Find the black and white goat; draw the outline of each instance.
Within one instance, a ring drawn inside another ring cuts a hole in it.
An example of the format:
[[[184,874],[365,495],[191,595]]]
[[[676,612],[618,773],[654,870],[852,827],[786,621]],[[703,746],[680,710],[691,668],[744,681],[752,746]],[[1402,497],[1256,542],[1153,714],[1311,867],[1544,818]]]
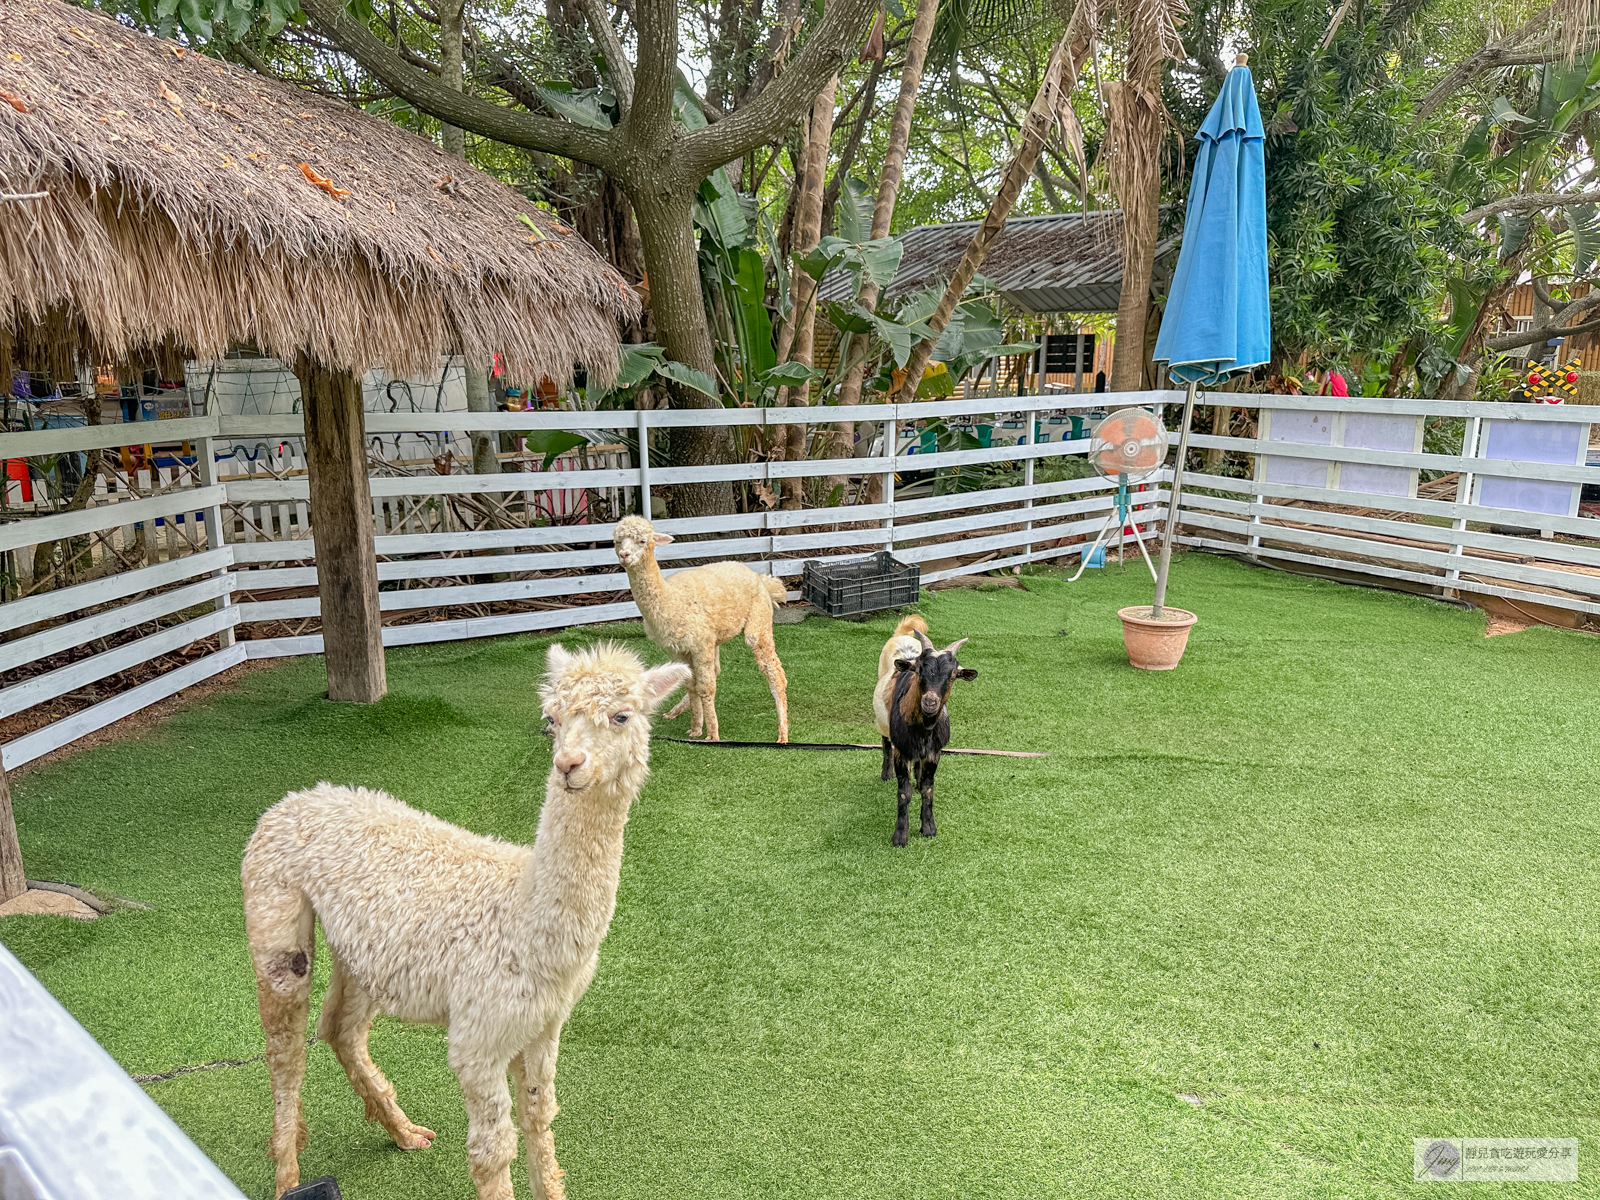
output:
[[[927,637],[921,617],[904,618],[880,655],[880,676],[874,696],[874,711],[883,746],[882,780],[889,780],[892,769],[898,783],[898,809],[891,844],[904,847],[908,841],[908,810],[914,777],[921,796],[921,834],[927,838],[937,835],[933,812],[933,784],[940,756],[951,737],[947,701],[955,679],[975,680],[976,669],[960,667],[955,656],[967,639],[961,639],[938,651]]]

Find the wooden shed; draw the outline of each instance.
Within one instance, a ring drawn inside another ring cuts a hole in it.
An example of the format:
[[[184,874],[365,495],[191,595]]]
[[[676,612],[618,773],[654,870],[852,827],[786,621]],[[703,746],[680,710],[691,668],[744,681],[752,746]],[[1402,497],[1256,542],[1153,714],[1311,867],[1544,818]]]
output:
[[[633,292],[585,242],[515,191],[422,138],[365,112],[146,35],[61,0],[6,0],[0,7],[0,260],[0,377],[9,380],[13,366],[69,375],[75,360],[133,370],[219,356],[243,341],[294,366],[301,383],[330,698],[371,701],[385,693],[385,680],[359,378],[371,366],[402,374],[436,367],[442,352],[483,361],[498,353],[515,378],[566,380],[578,363],[603,382],[617,371],[617,321],[638,311]]]

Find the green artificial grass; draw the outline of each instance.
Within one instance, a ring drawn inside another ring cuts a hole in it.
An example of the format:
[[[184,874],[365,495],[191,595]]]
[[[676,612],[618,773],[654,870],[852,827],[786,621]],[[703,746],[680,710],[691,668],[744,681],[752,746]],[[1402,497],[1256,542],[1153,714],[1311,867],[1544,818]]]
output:
[[[892,849],[893,785],[879,782],[877,754],[718,749],[656,742],[653,773],[630,822],[617,914],[594,981],[562,1037],[555,1136],[572,1198],[1385,1197],[1409,1193],[1414,1136],[1580,1137],[1583,1175],[1559,1195],[1600,1195],[1595,759],[1600,639],[1547,628],[1485,640],[1483,614],[1190,556],[1175,564],[1172,600],[1201,614],[1180,670],[1150,675],[1127,667],[1114,610],[1149,598],[1143,569],[1093,571],[1076,585],[1030,576],[1026,592],[943,591],[922,603],[937,643],[970,637],[961,659],[980,673],[952,699],[955,745],[1050,751],[1049,759],[946,758],[937,781],[938,838]],[[319,660],[287,661],[137,737],[21,776],[14,791],[29,873],[70,880],[152,903],[93,923],[26,917],[0,922],[2,939],[133,1074],[260,1054],[262,1042],[242,926],[237,863],[255,818],[286,791],[324,779],[380,786],[453,822],[515,840],[532,837],[549,759],[534,693],[548,639],[531,637],[391,651],[388,698],[371,708],[328,704]],[[303,1178],[335,1173],[348,1200],[469,1197],[463,1107],[441,1031],[379,1020],[372,1047],[411,1117],[441,1133],[431,1151],[400,1153],[370,1124],[325,1045],[311,1049]],[[869,704],[877,654],[895,615],[859,624],[817,618],[778,629],[796,741],[873,741]],[[269,1084],[258,1061],[152,1082],[147,1090],[252,1197],[271,1196]],[[718,706],[725,738],[771,739],[776,719],[747,649],[727,647]],[[661,662],[637,625],[567,632],[568,643],[615,636]],[[1536,1184],[1500,1184],[1498,1195],[1545,1195]]]

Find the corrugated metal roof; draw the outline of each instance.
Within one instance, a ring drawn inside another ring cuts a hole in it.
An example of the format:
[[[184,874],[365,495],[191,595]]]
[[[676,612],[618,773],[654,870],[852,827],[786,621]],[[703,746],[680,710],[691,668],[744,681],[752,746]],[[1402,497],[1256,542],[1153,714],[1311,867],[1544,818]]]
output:
[[[1120,294],[1122,263],[1117,234],[1120,210],[1097,211],[1010,218],[980,267],[980,273],[994,282],[1002,298],[1019,309],[1033,313],[1116,311]],[[884,293],[891,303],[925,286],[945,284],[981,222],[976,220],[915,227],[902,236],[906,251],[896,276]],[[854,275],[836,270],[825,277],[819,292],[823,299],[847,301],[854,297]],[[1179,240],[1176,234],[1157,243],[1157,273],[1171,273]]]

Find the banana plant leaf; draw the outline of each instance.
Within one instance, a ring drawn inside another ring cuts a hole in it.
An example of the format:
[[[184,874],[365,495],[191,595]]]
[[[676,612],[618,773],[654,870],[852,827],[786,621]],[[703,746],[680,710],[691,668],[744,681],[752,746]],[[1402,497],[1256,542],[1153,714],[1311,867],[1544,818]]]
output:
[[[540,470],[548,470],[552,462],[564,452],[586,443],[587,439],[579,434],[561,430],[536,430],[522,433],[527,448],[535,453],[545,454]]]
[[[609,90],[596,88],[576,89],[567,81],[547,81],[534,89],[551,109],[566,119],[583,127],[606,130],[612,128],[612,121],[607,109],[616,103]]]
[[[717,399],[719,394],[716,382],[708,375],[685,364],[672,360],[663,360],[656,368],[657,374],[685,386],[693,388]]]
[[[776,365],[761,376],[762,382],[767,384],[793,387],[802,385],[827,374],[826,369],[814,367],[791,361]]]
[[[757,377],[772,369],[777,362],[770,317],[764,301],[766,283],[764,259],[757,250],[746,248],[739,250],[736,267],[737,298],[743,317],[743,340],[740,348],[750,373]]]
[[[841,190],[834,207],[834,227],[840,237],[858,246],[871,240],[871,226],[875,202],[868,184],[856,177],[847,177]]]
[[[718,246],[731,251],[745,246],[751,240],[749,223],[732,182],[725,169],[719,167],[700,184],[693,207],[694,222],[711,236]]]
[[[1569,221],[1573,234],[1573,256],[1572,272],[1574,276],[1585,275],[1600,259],[1600,205],[1574,205],[1568,209]]]

